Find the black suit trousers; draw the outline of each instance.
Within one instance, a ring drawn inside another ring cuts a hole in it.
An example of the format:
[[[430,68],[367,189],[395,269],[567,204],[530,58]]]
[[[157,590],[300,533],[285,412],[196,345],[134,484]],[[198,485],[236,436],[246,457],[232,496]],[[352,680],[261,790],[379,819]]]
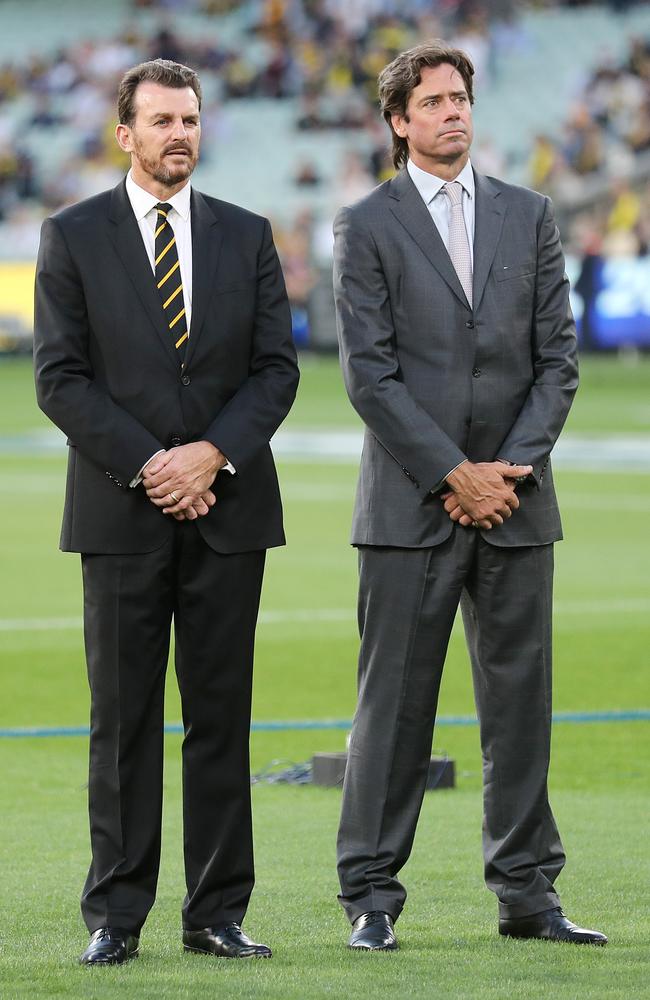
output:
[[[155,898],[160,855],[162,800],[164,689],[172,620],[174,624],[176,672],[181,696],[185,736],[182,747],[184,846],[187,893],[183,907],[183,925],[192,930],[243,918],[254,882],[250,800],[249,737],[254,637],[265,558],[264,550],[226,555],[215,552],[204,541],[193,522],[175,522],[169,540],[154,552],[122,555],[82,554],[86,654],[91,697],[89,802],[92,860],[82,897],[82,913],[90,932],[108,924],[139,933]]]
[[[553,884],[566,861],[547,795],[551,723],[551,610],[553,563],[553,545],[501,548],[487,543],[476,530],[457,526],[448,540],[439,546],[417,549],[360,546],[359,616],[361,635],[358,702],[349,749],[338,841],[339,898],[351,922],[369,910],[382,910],[398,918],[406,898],[406,889],[396,877],[410,855],[426,782],[441,677],[454,618],[460,603],[470,655],[483,756],[484,796],[483,848],[486,884],[498,897],[501,917],[523,917],[560,905]]]

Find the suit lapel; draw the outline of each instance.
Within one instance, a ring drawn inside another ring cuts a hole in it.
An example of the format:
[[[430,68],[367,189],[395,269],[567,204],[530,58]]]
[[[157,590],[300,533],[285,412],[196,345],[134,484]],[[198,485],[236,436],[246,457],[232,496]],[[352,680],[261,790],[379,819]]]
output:
[[[197,344],[203,328],[207,306],[215,283],[215,278],[223,237],[222,227],[210,206],[199,192],[192,190],[191,205],[192,247],[192,311],[190,332],[185,361],[187,367],[196,350]]]
[[[458,299],[465,304],[469,305],[446,248],[428,209],[406,170],[402,170],[389,184],[389,196],[393,199],[391,210],[413,238],[427,258],[440,274]],[[475,221],[473,279],[473,310],[479,307],[494,256],[501,234],[506,208],[501,202],[499,191],[488,178],[475,173]]]
[[[392,200],[391,210],[420,248],[426,257],[448,285],[456,297],[465,305],[469,305],[461,284],[442,239],[428,209],[409,175],[407,169],[403,169],[390,183],[388,193]]]
[[[178,369],[178,357],[164,317],[161,300],[140,231],[127,194],[125,180],[112,191],[109,219],[113,225],[109,227],[109,234],[119,257],[170,360]]]
[[[499,191],[488,178],[474,172],[476,190],[474,250],[473,283],[473,298],[474,310],[479,307],[502,230],[506,209]]]

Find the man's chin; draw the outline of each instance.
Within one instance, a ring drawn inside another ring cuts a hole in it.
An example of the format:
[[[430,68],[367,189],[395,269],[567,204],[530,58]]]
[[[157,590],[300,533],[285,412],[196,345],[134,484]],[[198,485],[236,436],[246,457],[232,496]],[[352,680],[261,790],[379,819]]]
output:
[[[157,182],[170,186],[176,184],[188,179],[191,175],[195,165],[196,164],[188,160],[188,162],[171,169],[169,168],[159,170],[155,176]]]
[[[455,155],[457,156],[468,151],[469,149],[469,143],[466,136],[461,134],[454,134],[448,138],[444,144],[443,151],[449,155]]]
[[[437,158],[442,162],[445,162],[450,164],[456,162],[469,154],[469,144],[459,144],[455,146],[450,145],[448,148],[440,152]]]

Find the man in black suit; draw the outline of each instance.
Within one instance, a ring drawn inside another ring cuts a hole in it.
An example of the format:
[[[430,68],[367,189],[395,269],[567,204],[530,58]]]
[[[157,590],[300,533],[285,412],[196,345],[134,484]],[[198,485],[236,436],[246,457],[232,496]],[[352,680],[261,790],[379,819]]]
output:
[[[85,637],[91,700],[89,799],[92,859],[80,906],[92,940],[80,960],[85,964],[121,963],[137,953],[140,931],[154,900],[159,865],[162,792],[164,681],[172,618],[185,733],[183,748],[184,851],[187,892],[183,907],[184,948],[227,957],[269,957],[270,949],[249,940],[240,928],[254,883],[248,749],[254,636],[266,548],[284,544],[280,495],[269,440],[290,409],[299,381],[286,292],[268,221],[191,189],[190,180],[199,152],[201,89],[195,72],[179,64],[157,59],[129,70],[119,86],[117,142],[131,157],[131,170],[119,187],[61,211],[44,222],[37,268],[34,350],[38,404],[68,437],[69,459],[61,548],[82,553]]]
[[[484,761],[484,854],[486,883],[499,899],[499,932],[504,935],[603,944],[605,935],[577,927],[563,915],[554,883],[566,860],[547,796],[551,719],[551,616],[554,543],[562,534],[549,457],[577,388],[576,340],[559,237],[548,198],[474,172],[468,156],[472,138],[473,66],[464,53],[435,40],[400,54],[380,75],[380,102],[392,134],[397,176],[336,217],[335,286],[343,372],[350,397],[366,426],[352,537],[359,549],[361,642],[358,701],[346,774],[337,852],[342,904],[353,926],[349,946],[373,950],[397,948],[394,925],[407,895],[397,876],[410,853],[426,781],[441,674],[456,610],[461,606],[471,658]]]

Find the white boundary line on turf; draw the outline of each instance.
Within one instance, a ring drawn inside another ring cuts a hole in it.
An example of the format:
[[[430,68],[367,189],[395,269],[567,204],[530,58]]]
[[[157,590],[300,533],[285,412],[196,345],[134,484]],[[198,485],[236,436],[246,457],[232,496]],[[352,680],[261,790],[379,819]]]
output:
[[[583,471],[614,472],[624,468],[629,471],[650,471],[650,435],[643,433],[616,433],[596,435],[570,433],[561,436],[553,452],[553,461],[557,467]],[[331,462],[358,464],[363,442],[363,431],[359,428],[329,428],[319,427],[309,430],[296,430],[280,429],[271,441],[275,455],[282,460],[316,464]],[[65,439],[59,431],[46,429],[13,435],[0,436],[0,454],[64,453]]]
[[[601,615],[605,613],[621,613],[644,614],[650,612],[650,598],[640,597],[600,599],[559,600],[554,603],[554,612],[559,615]],[[346,609],[338,608],[270,610],[261,610],[258,621],[261,625],[340,622],[356,624],[354,607]],[[81,617],[45,617],[41,618],[30,618],[0,619],[0,632],[35,632],[79,629],[83,626]]]
[[[257,620],[261,624],[274,624],[347,621],[354,622],[355,618],[354,608],[349,609],[296,609],[284,611],[262,610]],[[49,631],[78,629],[82,627],[83,622],[81,617],[45,617],[43,618],[30,618],[0,619],[0,632]]]

